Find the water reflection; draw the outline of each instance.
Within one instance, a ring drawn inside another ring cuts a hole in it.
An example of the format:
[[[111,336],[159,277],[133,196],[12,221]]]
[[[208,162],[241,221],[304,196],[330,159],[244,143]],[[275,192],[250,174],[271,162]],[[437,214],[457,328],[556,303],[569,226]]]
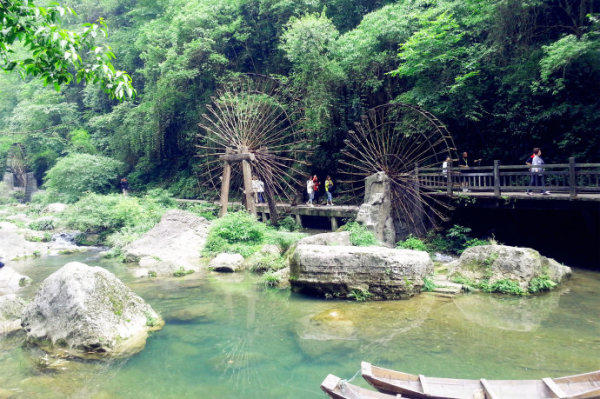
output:
[[[257,285],[257,278],[249,274],[220,275],[208,272],[170,279],[135,279],[127,271],[126,265],[83,254],[76,256],[36,260],[19,266],[19,271],[33,277],[34,286],[23,293],[30,298],[43,278],[71,259],[109,268],[167,319],[165,328],[151,336],[144,351],[131,358],[115,362],[63,362],[50,367],[41,363],[42,353],[22,346],[22,335],[0,339],[0,398],[4,388],[19,398],[225,398],[325,398],[319,389],[320,382],[330,372],[349,379],[357,371],[361,360],[415,373],[462,378],[534,378],[582,372],[600,368],[600,342],[598,334],[600,275],[580,270],[560,291],[535,297],[513,298],[479,295],[462,296],[451,299],[424,294],[407,301],[360,303],[345,301],[322,301],[292,294],[288,291],[264,290]]]

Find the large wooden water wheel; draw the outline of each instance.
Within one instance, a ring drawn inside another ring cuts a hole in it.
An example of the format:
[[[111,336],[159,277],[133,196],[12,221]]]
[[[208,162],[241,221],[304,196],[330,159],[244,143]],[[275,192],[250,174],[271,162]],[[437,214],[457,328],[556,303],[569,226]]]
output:
[[[419,185],[416,176],[416,168],[441,168],[446,158],[457,159],[456,150],[452,136],[442,122],[431,113],[417,106],[399,103],[382,105],[371,109],[355,125],[355,130],[350,131],[343,150],[344,158],[340,162],[345,166],[344,171],[351,186],[350,190],[356,193],[363,188],[365,178],[378,172],[384,172],[390,178],[391,203],[396,221],[414,234],[422,234],[431,227],[437,227],[442,220],[446,220],[450,205],[442,199],[431,189]]]

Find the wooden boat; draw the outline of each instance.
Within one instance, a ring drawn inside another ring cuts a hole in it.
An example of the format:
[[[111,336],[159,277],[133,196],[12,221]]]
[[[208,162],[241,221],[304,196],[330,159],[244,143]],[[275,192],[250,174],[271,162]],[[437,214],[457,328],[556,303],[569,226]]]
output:
[[[391,395],[369,390],[349,383],[334,375],[329,374],[321,384],[321,389],[333,399],[396,399],[403,398],[403,396],[399,394]]]
[[[589,373],[557,378],[543,378],[539,380],[477,380],[442,378],[428,377],[400,372],[374,366],[366,362],[362,362],[361,367],[363,378],[378,390],[390,394],[401,394],[405,397],[413,399],[513,399],[519,398],[528,399],[550,399],[554,398],[567,399],[600,399],[600,370]]]

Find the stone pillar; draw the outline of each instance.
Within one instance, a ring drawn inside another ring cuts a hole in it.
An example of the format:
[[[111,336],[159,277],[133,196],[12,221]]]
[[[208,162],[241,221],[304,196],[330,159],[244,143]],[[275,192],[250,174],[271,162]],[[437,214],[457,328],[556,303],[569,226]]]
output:
[[[357,216],[356,221],[362,224],[370,230],[376,237],[380,241],[385,245],[391,247],[395,246],[396,240],[396,232],[394,220],[392,213],[391,199],[390,180],[388,176],[382,171],[368,177],[365,181],[365,193],[364,202],[360,207]]]
[[[333,216],[330,218],[331,224],[331,229],[332,231],[336,231],[338,229],[338,225],[337,220],[335,216]]]
[[[37,184],[36,177],[35,179],[34,173],[30,172],[25,174],[25,192],[24,201],[27,202],[31,201],[32,196],[37,190],[38,189]]]
[[[302,222],[300,214],[296,214],[295,216],[296,222],[297,225],[301,227],[303,227],[302,224]]]

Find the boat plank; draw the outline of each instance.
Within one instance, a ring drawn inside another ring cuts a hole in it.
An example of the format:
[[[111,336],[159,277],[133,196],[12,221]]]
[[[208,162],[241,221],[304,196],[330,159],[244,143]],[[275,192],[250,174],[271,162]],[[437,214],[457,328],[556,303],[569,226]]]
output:
[[[362,365],[363,377],[378,390],[389,394],[400,393],[411,398],[436,399],[473,399],[477,398],[488,399],[510,399],[520,397],[532,399],[600,399],[600,371],[567,377],[541,379],[533,380],[477,380],[430,377],[405,373],[378,367],[367,363]]]
[[[500,396],[495,393],[494,391],[488,383],[486,379],[480,379],[480,381],[486,395],[486,399],[500,399]]]
[[[559,398],[563,398],[567,397],[567,394],[550,378],[542,378],[542,380],[551,391]]]

